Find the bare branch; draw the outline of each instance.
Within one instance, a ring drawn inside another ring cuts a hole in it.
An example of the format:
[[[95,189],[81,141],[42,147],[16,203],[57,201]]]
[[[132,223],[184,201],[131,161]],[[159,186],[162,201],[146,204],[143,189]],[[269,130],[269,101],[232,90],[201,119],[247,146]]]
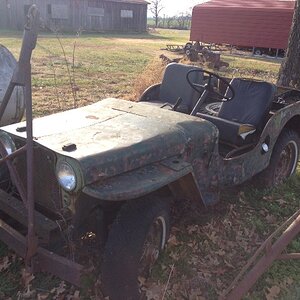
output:
[[[150,10],[153,14],[155,21],[155,27],[159,26],[158,25],[159,15],[160,13],[164,8],[162,4],[162,0],[153,0],[149,3],[151,3]]]

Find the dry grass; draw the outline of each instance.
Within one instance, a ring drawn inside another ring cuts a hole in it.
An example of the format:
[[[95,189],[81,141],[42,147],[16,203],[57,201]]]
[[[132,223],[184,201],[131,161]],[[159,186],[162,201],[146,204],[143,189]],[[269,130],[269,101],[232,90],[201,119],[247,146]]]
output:
[[[152,85],[156,84],[161,82],[166,64],[156,57],[155,59],[148,64],[145,68],[145,69],[136,79],[134,83],[132,92],[128,97],[128,99],[134,101],[138,101],[138,100],[146,89]]]

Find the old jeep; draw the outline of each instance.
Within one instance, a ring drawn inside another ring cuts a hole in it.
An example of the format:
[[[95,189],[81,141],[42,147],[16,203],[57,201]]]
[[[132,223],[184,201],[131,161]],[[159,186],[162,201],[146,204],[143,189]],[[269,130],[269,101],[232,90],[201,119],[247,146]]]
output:
[[[167,242],[170,224],[170,202],[172,198],[190,199],[206,206],[214,204],[218,201],[220,191],[229,186],[238,185],[257,176],[262,186],[272,186],[280,183],[295,172],[299,155],[300,91],[279,89],[272,83],[234,78],[229,82],[215,74],[192,66],[173,64],[167,66],[162,83],[148,88],[138,102],[113,99],[105,99],[91,105],[32,120],[31,105],[30,58],[35,45],[37,36],[38,12],[33,6],[29,13],[19,62],[0,108],[0,117],[9,101],[10,94],[15,86],[24,86],[26,99],[26,122],[5,126],[0,129],[1,174],[0,207],[0,239],[24,258],[29,271],[48,271],[76,285],[80,285],[84,269],[76,260],[76,256],[67,257],[61,242],[77,244],[86,234],[96,236],[102,256],[101,277],[104,292],[112,299],[136,299],[140,297],[137,276],[148,272]],[[208,103],[217,101],[221,103],[215,115],[204,114],[199,111]]]

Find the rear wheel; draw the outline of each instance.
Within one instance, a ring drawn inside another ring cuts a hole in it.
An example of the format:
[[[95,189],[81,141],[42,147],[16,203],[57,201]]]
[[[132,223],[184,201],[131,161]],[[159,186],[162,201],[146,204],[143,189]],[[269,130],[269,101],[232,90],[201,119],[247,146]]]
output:
[[[259,56],[262,55],[262,50],[259,48],[255,48],[254,53],[254,54]]]
[[[191,50],[193,45],[191,45],[193,44],[189,42],[187,43],[186,44],[184,48],[184,53],[185,51],[186,55],[188,55],[187,52],[188,51],[190,51]]]
[[[169,235],[169,214],[170,208],[167,199],[161,199],[148,197],[141,199],[126,203],[121,209],[109,233],[108,240],[105,247],[102,268],[102,280],[104,293],[109,296],[111,300],[126,299],[140,299],[140,294],[138,280],[138,276],[147,276],[165,245]]]
[[[257,181],[264,185],[264,187],[270,188],[280,184],[295,173],[297,166],[299,154],[300,142],[299,136],[296,131],[290,130],[284,130],[279,137],[274,147],[269,166],[261,173],[257,177]]]

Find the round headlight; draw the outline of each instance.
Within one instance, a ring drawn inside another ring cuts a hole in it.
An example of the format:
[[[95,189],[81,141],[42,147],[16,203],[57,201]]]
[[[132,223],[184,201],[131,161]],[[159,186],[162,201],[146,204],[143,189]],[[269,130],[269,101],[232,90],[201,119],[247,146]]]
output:
[[[71,165],[70,165],[66,162],[60,162],[57,167],[57,172],[56,170],[57,176],[57,178],[62,188],[69,192],[73,191],[76,187],[77,181],[76,174],[74,170]]]
[[[13,140],[7,133],[3,132],[1,132],[0,135],[0,140],[2,144],[6,150],[7,154],[9,155],[15,151],[16,149],[16,148],[15,144]]]

